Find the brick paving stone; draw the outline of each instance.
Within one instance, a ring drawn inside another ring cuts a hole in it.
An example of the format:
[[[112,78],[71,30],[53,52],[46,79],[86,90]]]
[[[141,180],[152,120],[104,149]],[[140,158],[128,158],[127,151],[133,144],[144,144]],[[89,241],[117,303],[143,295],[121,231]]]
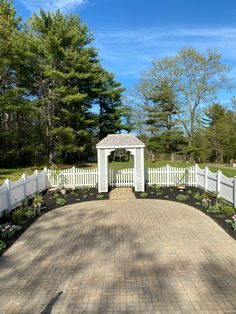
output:
[[[236,313],[236,243],[210,218],[197,210],[186,205],[168,201],[131,199],[127,200],[120,199],[89,202],[62,207],[46,214],[37,220],[0,259],[0,313],[22,314],[41,313],[152,313],[201,313]]]

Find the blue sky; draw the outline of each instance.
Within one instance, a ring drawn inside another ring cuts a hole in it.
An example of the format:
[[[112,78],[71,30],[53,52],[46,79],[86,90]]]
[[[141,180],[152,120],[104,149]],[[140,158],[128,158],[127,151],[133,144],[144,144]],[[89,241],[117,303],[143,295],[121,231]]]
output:
[[[95,36],[95,46],[99,48],[99,53],[103,64],[107,69],[115,74],[117,79],[129,90],[138,80],[141,71],[150,66],[151,60],[167,55],[174,55],[182,46],[192,46],[203,52],[210,48],[217,48],[222,54],[223,62],[232,67],[231,75],[236,77],[236,0],[230,0],[225,1],[207,0],[148,0],[144,1],[124,0],[51,0],[47,1],[39,0],[13,0],[19,14],[24,18],[28,18],[34,10],[38,11],[40,7],[49,10],[54,10],[58,7],[64,12],[70,12],[79,14],[82,20],[87,23],[91,31]],[[230,93],[223,92],[219,95],[222,102],[227,102],[236,92],[236,88]]]

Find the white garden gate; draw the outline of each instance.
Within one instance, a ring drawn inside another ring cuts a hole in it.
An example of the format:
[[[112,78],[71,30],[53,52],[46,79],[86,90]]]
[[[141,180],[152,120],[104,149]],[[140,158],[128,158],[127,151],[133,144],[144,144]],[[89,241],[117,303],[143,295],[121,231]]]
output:
[[[123,169],[119,170],[109,169],[109,186],[112,187],[134,187],[134,168],[126,168],[128,169]]]

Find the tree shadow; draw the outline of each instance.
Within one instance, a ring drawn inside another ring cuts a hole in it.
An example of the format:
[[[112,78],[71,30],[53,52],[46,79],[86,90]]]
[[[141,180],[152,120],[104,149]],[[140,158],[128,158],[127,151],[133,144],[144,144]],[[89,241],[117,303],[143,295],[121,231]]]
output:
[[[46,307],[39,313],[41,314],[50,314],[55,303],[57,303],[57,301],[58,301],[60,297],[63,293],[61,290],[60,292],[58,292],[56,296],[50,300],[50,301]]]

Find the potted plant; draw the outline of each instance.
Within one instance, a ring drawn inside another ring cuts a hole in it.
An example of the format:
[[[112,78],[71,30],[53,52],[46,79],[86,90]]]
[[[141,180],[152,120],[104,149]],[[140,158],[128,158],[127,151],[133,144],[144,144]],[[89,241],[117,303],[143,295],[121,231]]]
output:
[[[60,176],[60,190],[61,194],[65,195],[67,192],[66,188],[65,187],[66,179],[65,175],[61,173]]]

